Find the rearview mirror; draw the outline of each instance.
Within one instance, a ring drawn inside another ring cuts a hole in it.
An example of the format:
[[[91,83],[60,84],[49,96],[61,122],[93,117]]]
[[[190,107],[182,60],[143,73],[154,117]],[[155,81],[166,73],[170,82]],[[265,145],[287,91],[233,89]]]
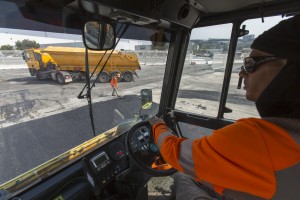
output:
[[[142,88],[141,93],[142,109],[144,110],[148,110],[152,108],[152,90],[150,89],[143,89]]]
[[[156,49],[167,49],[168,43],[169,42],[163,30],[158,31],[160,32],[155,33],[150,36],[150,39],[152,43],[153,48]]]
[[[85,23],[83,33],[83,39],[85,47],[92,50],[110,50],[114,47],[116,39],[115,29],[114,28],[111,24],[102,22],[94,21],[90,21]]]

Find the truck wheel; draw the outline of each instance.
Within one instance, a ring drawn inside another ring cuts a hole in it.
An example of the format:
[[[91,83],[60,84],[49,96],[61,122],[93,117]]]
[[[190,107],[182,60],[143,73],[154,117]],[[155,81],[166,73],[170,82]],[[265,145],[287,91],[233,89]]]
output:
[[[110,78],[108,73],[106,72],[102,72],[99,77],[99,82],[104,83],[110,82],[109,81]]]
[[[118,72],[119,73],[120,73],[121,76],[118,78],[118,82],[121,82],[122,80],[122,73],[117,71],[116,72],[112,72],[111,75],[111,77],[116,76]]]
[[[36,70],[32,68],[29,68],[29,71],[31,76],[35,76],[36,74]]]
[[[41,79],[42,81],[41,76],[40,72],[36,72],[35,77],[36,75],[36,79],[40,81]]]
[[[125,82],[129,82],[133,81],[133,74],[130,72],[125,72],[123,75],[123,79]]]
[[[59,72],[56,76],[56,79],[59,84],[65,84],[65,80],[64,76],[60,73]]]
[[[77,79],[78,81],[82,81],[83,80],[83,76],[81,74],[79,75],[78,75]]]

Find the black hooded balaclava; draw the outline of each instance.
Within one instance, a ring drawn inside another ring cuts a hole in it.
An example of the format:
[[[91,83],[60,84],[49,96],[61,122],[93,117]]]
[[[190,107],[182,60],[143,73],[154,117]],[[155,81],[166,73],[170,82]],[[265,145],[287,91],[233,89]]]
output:
[[[282,58],[287,59],[287,63],[276,77],[272,81],[262,93],[256,101],[256,106],[259,113],[262,118],[267,117],[277,117],[300,118],[300,15],[298,15],[281,22],[256,38],[250,48],[263,51]]]

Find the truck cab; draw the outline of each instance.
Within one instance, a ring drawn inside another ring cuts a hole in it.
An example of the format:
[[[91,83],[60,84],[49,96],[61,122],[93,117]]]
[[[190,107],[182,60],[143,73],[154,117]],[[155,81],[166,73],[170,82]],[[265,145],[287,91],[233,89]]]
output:
[[[66,1],[4,0],[0,3],[2,9],[0,27],[8,34],[22,34],[36,40],[43,37],[40,43],[47,41],[44,45],[66,46],[71,57],[60,57],[60,63],[68,60],[81,62],[83,82],[65,85],[54,85],[46,81],[40,87],[34,79],[25,76],[24,69],[5,68],[1,94],[0,149],[0,200],[9,199],[79,199],[96,199],[101,200],[126,199],[130,200],[151,199],[176,199],[176,192],[173,177],[177,172],[172,166],[165,162],[153,140],[151,126],[147,119],[158,116],[163,118],[175,136],[193,139],[209,136],[213,131],[234,123],[238,119],[246,117],[259,117],[254,103],[246,100],[244,90],[239,89],[239,74],[244,58],[251,52],[250,45],[257,36],[283,20],[300,13],[300,2],[296,0],[278,1],[274,0],[228,1],[224,2],[199,0],[188,1],[182,0],[146,0],[142,1],[130,0],[70,0]],[[135,62],[139,72],[138,79],[133,79],[131,74],[127,81],[119,82],[119,90],[124,98],[111,97],[110,75],[103,77],[106,72],[112,73],[108,61],[116,49],[123,53],[125,48],[124,58]],[[36,75],[36,71],[43,68],[40,62],[45,55],[37,50],[25,50],[24,56],[31,75]],[[108,24],[112,29],[115,37],[110,43],[97,33],[104,33]],[[66,45],[82,45],[80,55],[76,54]],[[99,26],[96,33],[87,29],[91,23]],[[94,39],[86,39],[96,34],[96,44]],[[42,59],[36,58],[37,54],[41,55]],[[73,63],[70,67],[77,68]]]
[[[45,53],[42,52],[42,49],[27,49],[23,51],[24,58],[23,58],[26,62],[31,76],[37,76],[38,79],[39,77],[40,71],[55,70],[52,68],[56,65],[54,61],[49,54]]]

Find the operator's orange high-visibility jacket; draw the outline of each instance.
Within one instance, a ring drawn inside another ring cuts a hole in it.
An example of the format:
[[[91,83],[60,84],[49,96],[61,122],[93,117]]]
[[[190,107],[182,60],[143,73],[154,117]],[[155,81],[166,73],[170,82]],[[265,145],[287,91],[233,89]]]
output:
[[[110,84],[113,88],[114,87],[118,88],[118,81],[116,77],[115,76],[113,77],[112,78],[110,82]]]
[[[153,127],[154,140],[159,148],[164,159],[177,170],[190,175],[204,185],[207,185],[220,195],[232,197],[238,194],[240,198],[237,199],[271,199],[300,199],[300,189],[299,185],[300,177],[300,119],[283,122],[283,127],[269,120],[251,118],[239,120],[235,123],[218,130],[215,130],[212,135],[196,139],[179,138],[173,135],[164,123],[160,122],[156,123]]]

